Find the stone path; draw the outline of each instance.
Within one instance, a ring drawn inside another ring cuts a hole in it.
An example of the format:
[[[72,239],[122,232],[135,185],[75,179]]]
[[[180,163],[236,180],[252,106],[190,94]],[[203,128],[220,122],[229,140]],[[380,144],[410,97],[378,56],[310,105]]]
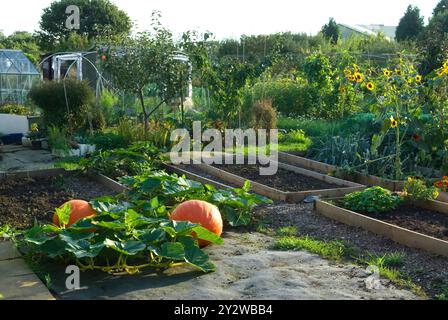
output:
[[[53,157],[49,151],[43,150],[31,150],[30,148],[26,148],[20,145],[7,145],[5,146],[0,146],[0,172],[29,171],[45,169],[49,169],[54,167],[54,161]]]
[[[20,254],[11,242],[4,242],[0,241],[0,300],[55,300],[48,290],[38,277],[34,273],[25,262]]]

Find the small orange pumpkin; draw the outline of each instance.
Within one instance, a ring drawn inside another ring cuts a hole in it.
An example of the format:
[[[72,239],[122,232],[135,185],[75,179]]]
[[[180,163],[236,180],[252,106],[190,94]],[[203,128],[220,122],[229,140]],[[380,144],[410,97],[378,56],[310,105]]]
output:
[[[191,200],[181,204],[175,209],[171,215],[171,220],[176,221],[188,221],[192,223],[198,224],[221,237],[223,229],[223,222],[221,214],[217,207],[207,202],[198,200]],[[204,247],[210,244],[209,241],[199,240],[199,246]]]
[[[84,218],[87,218],[96,215],[96,213],[92,207],[87,201],[81,200],[71,200],[66,203],[59,208],[63,208],[65,205],[70,204],[71,208],[71,210],[69,222],[67,226],[68,227],[74,224],[78,221]],[[55,225],[59,225],[59,220],[57,214],[53,214],[53,222]]]

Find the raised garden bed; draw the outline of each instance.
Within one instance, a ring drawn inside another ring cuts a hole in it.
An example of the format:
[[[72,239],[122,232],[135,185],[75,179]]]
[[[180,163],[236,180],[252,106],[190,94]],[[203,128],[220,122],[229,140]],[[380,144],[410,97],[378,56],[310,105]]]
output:
[[[428,201],[418,206],[410,206],[402,205],[396,210],[387,213],[377,214],[363,214],[348,210],[338,206],[339,199],[334,199],[330,200],[319,200],[315,202],[315,210],[322,215],[346,224],[352,226],[359,227],[379,235],[385,236],[398,243],[414,248],[421,249],[440,255],[448,257],[448,204],[437,201]]]
[[[278,201],[299,202],[310,196],[332,197],[336,197],[364,189],[362,185],[346,181],[308,170],[288,165],[279,162],[279,171],[277,175],[271,176],[259,176],[258,166],[240,166],[236,165],[226,166],[212,166],[205,164],[186,166],[176,166],[175,168],[189,174],[192,179],[195,176],[210,181],[236,187],[242,187],[247,180],[251,181],[252,191],[259,194]]]
[[[0,178],[0,225],[9,224],[17,228],[28,228],[32,226],[35,219],[42,222],[47,222],[51,221],[55,208],[69,200],[74,198],[86,200],[102,196],[120,192],[120,186],[104,177],[99,175],[81,175],[75,172],[66,172],[61,169],[48,170],[10,174],[4,175]]]

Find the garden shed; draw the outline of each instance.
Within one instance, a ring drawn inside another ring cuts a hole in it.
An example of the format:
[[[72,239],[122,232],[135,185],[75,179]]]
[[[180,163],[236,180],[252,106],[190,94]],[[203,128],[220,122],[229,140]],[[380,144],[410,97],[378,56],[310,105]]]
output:
[[[0,49],[0,104],[9,102],[22,104],[26,101],[27,95],[32,86],[33,82],[39,79],[40,73],[30,60],[25,55],[22,51],[14,50]]]

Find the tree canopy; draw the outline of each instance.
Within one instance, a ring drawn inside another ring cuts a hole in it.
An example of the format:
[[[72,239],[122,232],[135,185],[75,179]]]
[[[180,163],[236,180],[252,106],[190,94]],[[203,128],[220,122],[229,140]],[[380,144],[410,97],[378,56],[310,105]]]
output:
[[[340,36],[340,32],[339,27],[334,19],[335,18],[330,18],[329,22],[323,26],[321,31],[325,38],[331,41],[332,44],[337,44],[338,41]]]
[[[433,14],[435,16],[448,10],[448,0],[441,0],[434,9]]]
[[[396,40],[401,41],[416,40],[419,35],[424,29],[424,19],[420,15],[420,9],[415,6],[409,5],[404,15],[401,19],[397,28],[396,33]]]
[[[131,20],[128,15],[114,4],[108,0],[59,0],[52,3],[49,7],[45,8],[41,17],[40,24],[39,38],[43,47],[48,50],[52,50],[57,45],[67,40],[73,32],[74,32],[84,39],[91,40],[101,36],[125,36],[130,33],[132,26]],[[79,6],[80,12],[80,26],[79,30],[70,30],[66,28],[66,21],[68,17],[66,10],[69,5]]]

